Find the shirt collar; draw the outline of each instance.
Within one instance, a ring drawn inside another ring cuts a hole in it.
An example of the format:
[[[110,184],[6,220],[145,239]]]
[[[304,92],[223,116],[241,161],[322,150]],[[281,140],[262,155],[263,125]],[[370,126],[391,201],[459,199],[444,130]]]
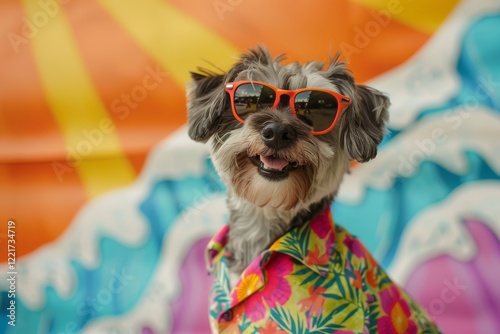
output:
[[[283,236],[278,239],[270,248],[270,250],[286,254],[294,258],[321,275],[325,276],[330,271],[330,260],[335,244],[335,227],[330,207],[327,207],[323,212],[317,215],[309,222],[292,229]]]
[[[224,225],[218,233],[213,237],[208,244],[205,251],[205,262],[207,270],[210,274],[212,272],[213,264],[214,260],[220,252],[224,250],[227,243],[227,238],[229,231],[229,225]]]
[[[313,218],[309,223],[305,223],[300,226],[293,228],[273,243],[269,249],[263,252],[278,252],[289,255],[324,277],[330,270],[330,260],[335,244],[335,226],[330,207],[327,207],[323,212]],[[229,232],[229,226],[225,225],[211,240],[206,248],[205,257],[207,268],[211,273],[214,259],[224,250],[227,243],[227,236]]]

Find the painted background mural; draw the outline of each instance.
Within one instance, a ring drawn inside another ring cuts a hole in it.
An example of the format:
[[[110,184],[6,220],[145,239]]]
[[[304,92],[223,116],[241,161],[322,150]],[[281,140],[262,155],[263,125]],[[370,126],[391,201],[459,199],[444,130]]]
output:
[[[188,71],[202,65],[228,69],[240,52],[259,43],[268,45],[274,54],[286,53],[289,61],[327,60],[330,53],[341,50],[359,82],[367,83],[387,93],[392,101],[389,131],[375,161],[355,166],[345,180],[333,208],[336,221],[360,237],[391,274],[425,307],[445,333],[500,333],[500,71],[500,1],[492,0],[473,1],[347,0],[330,1],[170,0],[117,1],[109,0],[5,0],[0,3],[0,296],[0,333],[208,333],[207,297],[210,280],[204,269],[203,250],[209,238],[227,221],[224,187],[218,180],[204,146],[190,141],[186,133],[185,85],[189,79]]]

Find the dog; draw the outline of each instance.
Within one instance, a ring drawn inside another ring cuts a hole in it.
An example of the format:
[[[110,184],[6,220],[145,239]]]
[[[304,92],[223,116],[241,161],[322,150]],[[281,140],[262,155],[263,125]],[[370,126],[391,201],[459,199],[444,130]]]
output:
[[[260,46],[246,51],[226,74],[201,68],[191,74],[193,80],[188,87],[188,134],[192,140],[209,144],[211,158],[218,174],[227,187],[227,204],[230,215],[229,223],[210,241],[206,251],[207,269],[216,277],[210,293],[210,322],[213,333],[439,333],[438,329],[419,305],[389,278],[358,239],[334,223],[330,208],[340,184],[352,161],[365,162],[376,157],[378,145],[384,137],[390,102],[387,96],[374,88],[357,84],[339,55],[332,57],[327,65],[317,62],[283,64],[284,56],[272,57],[267,47]]]

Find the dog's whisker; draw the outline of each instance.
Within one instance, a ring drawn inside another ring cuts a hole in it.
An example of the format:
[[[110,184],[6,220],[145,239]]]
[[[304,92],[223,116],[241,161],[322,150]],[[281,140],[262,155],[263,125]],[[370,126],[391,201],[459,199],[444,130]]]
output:
[[[224,73],[225,71],[223,69],[216,65],[212,62],[206,59],[203,59],[203,63],[204,62],[208,64],[212,67],[218,70],[219,71],[221,72],[219,73]]]

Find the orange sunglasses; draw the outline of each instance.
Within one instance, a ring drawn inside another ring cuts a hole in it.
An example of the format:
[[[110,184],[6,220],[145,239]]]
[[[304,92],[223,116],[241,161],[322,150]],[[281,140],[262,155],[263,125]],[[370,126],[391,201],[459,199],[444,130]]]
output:
[[[351,99],[334,91],[316,88],[306,88],[294,90],[282,90],[266,83],[255,81],[246,80],[227,83],[225,90],[230,96],[233,114],[237,120],[243,123],[248,116],[265,108],[275,109],[278,105],[282,95],[289,96],[290,109],[295,116],[313,128],[312,135],[322,135],[327,133],[333,129],[342,111],[351,104]]]

